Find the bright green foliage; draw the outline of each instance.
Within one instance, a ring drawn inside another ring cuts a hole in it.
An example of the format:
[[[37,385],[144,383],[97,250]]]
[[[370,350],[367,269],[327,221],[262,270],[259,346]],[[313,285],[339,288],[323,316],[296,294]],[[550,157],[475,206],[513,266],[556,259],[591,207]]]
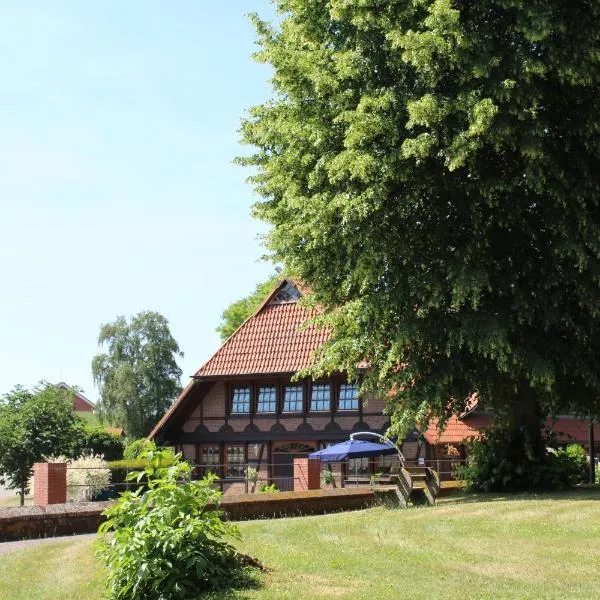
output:
[[[171,334],[165,317],[156,312],[145,311],[127,320],[120,315],[115,322],[102,325],[98,341],[99,345],[107,344],[107,353],[96,355],[91,363],[94,380],[101,393],[101,399],[95,407],[100,417],[123,428],[130,437],[141,437],[147,435],[169,407],[180,391],[181,370],[175,358],[184,356]]]
[[[263,493],[277,493],[280,491],[275,483],[270,483],[272,484],[263,484],[260,488],[260,492]]]
[[[116,600],[166,600],[198,597],[202,590],[226,586],[238,564],[236,551],[224,538],[238,536],[237,529],[232,525],[223,522],[218,507],[222,494],[214,489],[215,476],[211,475],[202,480],[189,481],[192,467],[168,450],[148,450],[140,455],[150,463],[144,470],[129,476],[138,480],[145,479],[147,487],[123,494],[115,505],[105,511],[107,519],[100,527],[99,553],[107,567],[107,597]],[[102,535],[112,531],[112,536]]]
[[[573,443],[565,448],[556,447],[551,437],[545,441],[552,446],[542,458],[536,451],[535,440],[528,438],[527,432],[502,425],[495,425],[484,432],[483,437],[468,444],[468,457],[466,465],[458,468],[458,476],[467,482],[469,488],[473,491],[493,492],[502,491],[518,491],[542,489],[564,489],[585,481],[587,476],[587,458],[585,450],[579,445]]]
[[[251,109],[242,127],[243,141],[255,146],[256,154],[238,161],[255,169],[251,179],[262,198],[255,206],[255,215],[273,226],[266,239],[275,260],[314,291],[314,301],[326,310],[320,320],[334,327],[333,339],[323,350],[317,372],[347,369],[354,375],[358,364],[369,364],[365,388],[392,395],[389,404],[395,432],[402,433],[415,421],[462,412],[472,391],[501,413],[504,408],[534,432],[540,414],[566,409],[599,413],[600,388],[600,3],[586,0],[480,0],[278,0],[281,21],[275,28],[254,17],[261,45],[256,59],[272,65],[274,93],[271,101]]]
[[[231,304],[224,310],[221,316],[221,322],[216,330],[219,334],[222,341],[224,341],[241,326],[243,322],[253,314],[271,291],[281,277],[279,274],[275,274],[267,280],[258,284],[255,289],[250,295]]]
[[[564,460],[569,464],[568,473],[569,484],[574,485],[587,482],[589,473],[588,458],[586,451],[580,444],[569,444],[566,448],[557,450],[557,456],[561,458],[564,456]]]
[[[152,441],[145,438],[142,438],[131,441],[124,449],[123,458],[127,460],[138,459],[143,452],[149,450],[156,450],[156,444]]]
[[[0,399],[0,473],[9,478],[10,488],[18,490],[22,506],[27,493],[34,463],[43,462],[46,456],[66,455],[73,456],[74,447],[79,439],[79,429],[78,420],[73,411],[73,389],[64,389],[43,382],[31,390],[18,386]]]

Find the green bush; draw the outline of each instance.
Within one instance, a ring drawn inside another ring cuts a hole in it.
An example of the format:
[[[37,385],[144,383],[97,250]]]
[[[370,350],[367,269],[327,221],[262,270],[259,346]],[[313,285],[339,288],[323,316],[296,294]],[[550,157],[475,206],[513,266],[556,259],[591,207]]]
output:
[[[260,492],[263,493],[277,493],[280,491],[275,483],[270,483],[272,484],[263,484],[260,488]]]
[[[584,481],[587,461],[585,450],[574,443],[565,449],[552,448],[541,461],[536,458],[537,453],[527,449],[532,447],[524,432],[499,425],[487,429],[480,439],[467,443],[468,453],[466,465],[457,469],[458,478],[466,481],[468,488],[474,491],[492,492],[533,490],[538,489],[563,489]],[[548,444],[555,444],[551,438]]]
[[[329,469],[328,469],[321,471],[320,477],[323,485],[330,485],[334,487],[336,487],[336,482],[335,475],[333,471]]]
[[[124,441],[120,436],[107,432],[102,426],[80,425],[73,453],[74,458],[90,455],[102,455],[106,461],[114,461],[122,458],[124,450]]]
[[[560,448],[553,451],[548,455],[549,463],[548,468],[552,477],[553,487],[557,487],[561,488],[573,486],[587,481],[588,477],[588,463],[587,454],[584,448],[577,444],[571,444],[563,449]]]
[[[156,444],[152,441],[145,438],[136,439],[127,444],[124,450],[123,454],[123,458],[127,460],[131,460],[138,459],[143,452],[147,450],[156,450]]]
[[[116,504],[105,511],[107,519],[100,527],[98,553],[107,566],[107,597],[114,600],[166,600],[197,597],[201,591],[230,585],[232,577],[239,567],[240,561],[235,549],[226,541],[226,537],[238,537],[238,531],[235,527],[222,521],[222,514],[218,507],[222,494],[214,489],[215,475],[210,475],[201,480],[190,481],[191,467],[169,450],[147,450],[139,458],[146,460],[148,465],[144,470],[132,475],[138,481],[145,477],[147,488],[123,493]]]

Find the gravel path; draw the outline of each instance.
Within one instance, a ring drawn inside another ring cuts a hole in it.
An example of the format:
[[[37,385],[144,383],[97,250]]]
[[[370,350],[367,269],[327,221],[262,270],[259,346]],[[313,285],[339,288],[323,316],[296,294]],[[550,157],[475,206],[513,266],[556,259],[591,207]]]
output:
[[[0,543],[0,556],[3,554],[22,549],[36,546],[50,543],[63,542],[70,542],[96,538],[97,534],[93,533],[91,534],[84,534],[68,536],[64,536],[36,539],[32,539],[16,541],[4,542]]]

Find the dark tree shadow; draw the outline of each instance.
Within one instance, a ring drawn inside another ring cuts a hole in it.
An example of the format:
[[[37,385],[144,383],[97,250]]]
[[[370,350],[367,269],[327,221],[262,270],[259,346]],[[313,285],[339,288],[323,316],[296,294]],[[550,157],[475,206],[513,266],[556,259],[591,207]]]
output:
[[[205,592],[197,596],[198,600],[244,600],[248,597],[245,591],[262,589],[263,585],[262,577],[259,569],[248,567],[243,567],[235,572],[225,587],[215,590],[209,592]]]
[[[442,499],[441,505],[447,506],[458,504],[483,503],[505,501],[537,501],[541,500],[560,501],[568,500],[573,501],[600,501],[600,486],[583,485],[568,490],[560,491],[537,491],[525,492],[503,493],[460,492]]]

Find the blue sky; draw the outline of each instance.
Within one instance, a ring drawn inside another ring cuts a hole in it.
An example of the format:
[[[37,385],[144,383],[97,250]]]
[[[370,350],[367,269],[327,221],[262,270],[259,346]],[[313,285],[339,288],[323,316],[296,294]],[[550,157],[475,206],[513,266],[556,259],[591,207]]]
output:
[[[255,36],[246,14],[255,11],[268,19],[274,16],[269,0],[208,2],[203,0],[151,1],[88,0],[0,2],[0,394],[20,383],[28,386],[42,379],[80,385],[91,400],[97,399],[90,368],[101,323],[149,309],[164,313],[186,357],[179,362],[184,372],[183,383],[220,345],[215,328],[222,311],[231,302],[247,294],[274,269],[260,259],[263,252],[258,236],[266,227],[250,217],[250,205],[257,199],[245,179],[248,173],[231,163],[235,156],[248,150],[239,145],[237,129],[246,108],[269,98],[269,68],[251,61]]]

